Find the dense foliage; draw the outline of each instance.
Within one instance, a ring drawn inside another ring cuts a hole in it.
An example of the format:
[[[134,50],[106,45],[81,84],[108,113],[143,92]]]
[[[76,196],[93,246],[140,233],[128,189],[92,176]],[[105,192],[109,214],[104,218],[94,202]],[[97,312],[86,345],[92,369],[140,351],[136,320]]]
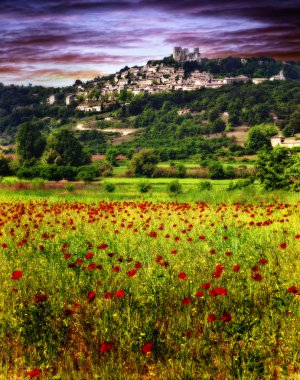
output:
[[[293,190],[300,191],[300,155],[298,150],[278,146],[270,150],[266,149],[262,150],[258,153],[257,166],[257,176],[260,180],[266,189],[271,190],[278,189]]]

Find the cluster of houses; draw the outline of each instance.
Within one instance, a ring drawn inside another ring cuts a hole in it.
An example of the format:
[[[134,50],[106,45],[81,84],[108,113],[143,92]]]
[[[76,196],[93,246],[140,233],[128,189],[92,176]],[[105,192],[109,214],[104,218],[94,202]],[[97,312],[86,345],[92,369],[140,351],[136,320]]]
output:
[[[156,65],[151,63],[140,67],[134,67],[122,70],[107,79],[103,78],[97,85],[98,95],[91,98],[86,90],[82,85],[78,86],[76,94],[71,94],[66,97],[66,105],[70,105],[72,100],[80,98],[87,99],[77,106],[78,110],[86,112],[100,112],[108,105],[113,103],[122,90],[126,90],[131,92],[135,96],[141,93],[154,94],[179,90],[186,91],[196,90],[204,87],[209,88],[218,88],[225,85],[236,83],[245,83],[251,81],[256,84],[269,80],[286,80],[282,71],[277,75],[271,78],[252,78],[242,75],[233,77],[215,78],[210,72],[201,72],[197,70],[192,71],[189,76],[185,76],[185,72],[182,67],[178,68],[161,63]],[[180,62],[192,60],[200,61],[200,55],[198,47],[191,54],[187,48],[174,47],[173,56],[175,60]],[[50,104],[54,104],[55,100],[52,94],[48,100]]]

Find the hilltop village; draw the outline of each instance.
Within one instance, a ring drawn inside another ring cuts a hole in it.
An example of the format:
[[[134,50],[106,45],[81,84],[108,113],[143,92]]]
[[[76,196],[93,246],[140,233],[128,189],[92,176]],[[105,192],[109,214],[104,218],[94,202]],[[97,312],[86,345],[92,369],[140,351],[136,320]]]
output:
[[[198,70],[191,71],[187,77],[183,67],[176,67],[162,63],[151,62],[141,67],[135,67],[123,69],[115,74],[100,80],[94,89],[98,91],[87,91],[86,87],[82,85],[77,86],[77,94],[69,94],[66,98],[66,105],[70,105],[73,100],[81,99],[82,101],[77,107],[78,110],[85,112],[101,112],[103,108],[112,103],[122,91],[130,92],[133,97],[141,93],[154,94],[179,90],[186,91],[191,91],[203,88],[218,88],[228,84],[253,82],[254,84],[258,84],[268,80],[285,80],[283,72],[270,78],[253,78],[243,75],[232,77],[214,78],[213,74],[205,71],[201,72]],[[201,56],[197,47],[191,53],[188,48],[175,47],[173,50],[173,58],[176,63],[193,62],[191,61],[201,62]],[[50,104],[54,104],[56,100],[54,94],[47,99]],[[240,61],[246,61],[244,58]]]

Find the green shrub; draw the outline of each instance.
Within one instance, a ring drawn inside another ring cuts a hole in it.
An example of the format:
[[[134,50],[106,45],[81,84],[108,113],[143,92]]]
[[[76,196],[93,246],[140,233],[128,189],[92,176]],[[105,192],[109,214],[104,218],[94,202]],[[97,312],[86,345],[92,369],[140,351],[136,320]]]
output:
[[[31,182],[31,189],[36,191],[37,190],[44,190],[45,188],[45,180],[42,178],[34,178]]]
[[[182,164],[177,164],[176,167],[176,177],[181,178],[182,178],[186,176],[186,169],[184,165]]]
[[[201,181],[198,186],[198,189],[201,191],[207,190],[211,190],[212,188],[212,183],[209,181]]]
[[[182,192],[182,186],[179,182],[178,180],[175,180],[171,181],[168,185],[168,191],[171,193],[178,194]]]
[[[142,193],[147,193],[150,189],[151,191],[152,186],[149,181],[143,181],[137,184],[137,186],[138,190]]]
[[[254,182],[254,179],[252,178],[248,178],[248,179],[237,181],[231,181],[228,186],[226,190],[229,191],[239,190],[245,188],[252,186]]]
[[[115,191],[116,187],[114,184],[106,182],[105,184],[104,182],[104,190],[109,193],[111,193]]]
[[[73,192],[75,189],[75,188],[74,184],[70,183],[66,183],[64,187],[65,190],[69,192]]]
[[[91,165],[87,165],[79,167],[76,179],[81,180],[82,180],[87,183],[90,182],[99,175],[99,171],[95,166]]]
[[[225,178],[225,174],[224,169],[222,165],[222,164],[217,161],[213,161],[215,162],[210,163],[209,168],[209,174],[211,179],[223,179]]]

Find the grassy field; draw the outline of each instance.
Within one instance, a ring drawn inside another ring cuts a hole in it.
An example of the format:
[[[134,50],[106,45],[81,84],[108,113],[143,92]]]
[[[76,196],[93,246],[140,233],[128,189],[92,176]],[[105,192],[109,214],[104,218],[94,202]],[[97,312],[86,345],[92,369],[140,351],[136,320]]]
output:
[[[23,379],[37,377],[41,379],[286,379],[296,379],[300,372],[299,331],[300,230],[299,226],[300,206],[297,195],[284,193],[264,193],[258,189],[228,193],[226,202],[217,187],[186,203],[188,192],[160,200],[153,194],[144,194],[145,199],[132,200],[127,187],[127,200],[119,201],[120,194],[96,194],[87,189],[85,195],[55,191],[42,194],[25,191],[15,193],[4,190],[0,193],[1,215],[0,251],[1,257],[0,319],[1,323],[0,358],[0,379]],[[194,181],[181,180],[188,185]]]

